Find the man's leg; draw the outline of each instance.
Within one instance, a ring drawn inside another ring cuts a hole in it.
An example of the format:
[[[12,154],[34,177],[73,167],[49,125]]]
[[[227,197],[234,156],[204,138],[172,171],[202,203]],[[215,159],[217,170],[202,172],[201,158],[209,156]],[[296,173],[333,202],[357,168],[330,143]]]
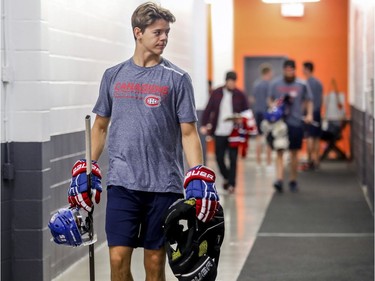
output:
[[[283,150],[279,150],[277,151],[276,166],[276,171],[277,179],[282,181],[284,177],[284,166],[283,155],[284,151]]]
[[[131,258],[133,250],[133,248],[124,246],[110,246],[109,249],[110,259],[111,277],[111,281],[133,281],[133,278],[131,272]]]
[[[236,178],[237,164],[238,152],[238,148],[233,148],[229,147],[229,151],[230,167],[228,179],[229,187],[231,189],[233,189],[229,191],[233,192],[236,184]]]
[[[314,161],[314,155],[315,157],[314,152],[315,154],[314,145],[314,138],[310,137],[308,137],[307,140],[307,152],[308,164],[313,163]]]
[[[145,211],[140,236],[141,244],[144,249],[144,266],[146,274],[146,281],[165,281],[166,279],[165,275],[166,255],[166,251],[164,247],[165,241],[165,237],[163,227],[164,217],[169,207],[177,200],[183,198],[183,194],[171,193],[157,193],[145,192],[149,193],[144,199],[145,206],[144,204]]]
[[[283,185],[284,171],[283,152],[283,150],[277,150],[276,163],[276,180],[273,185],[277,192],[282,192]]]
[[[298,165],[298,150],[296,149],[292,149],[294,150],[290,150],[290,156],[291,160],[290,165],[290,181],[297,181]]]
[[[263,132],[261,128],[261,124],[264,118],[264,114],[261,112],[255,112],[255,119],[258,132],[258,133],[256,137],[256,157],[257,165],[260,166],[262,161],[262,157],[263,147],[264,137]]]
[[[314,157],[313,159],[315,168],[318,168],[320,164],[320,138],[314,138],[313,149]]]
[[[291,161],[290,166],[290,179],[289,186],[291,191],[293,192],[297,192],[298,190],[297,180],[298,164],[298,151],[302,148],[302,144],[304,132],[303,127],[298,127],[288,126],[289,144],[289,148]]]
[[[272,149],[267,143],[266,146],[266,162],[269,167],[272,163]]]
[[[263,136],[259,134],[256,137],[256,158],[257,164],[259,167],[262,163],[262,159],[263,142]]]
[[[224,179],[224,187],[226,190],[227,186],[226,186],[229,176],[229,171],[225,163],[225,153],[228,147],[228,142],[227,137],[219,136],[215,136],[215,149],[216,159],[220,172]]]
[[[144,263],[146,274],[146,281],[164,281],[166,280],[165,273],[166,253],[163,247],[162,249],[154,250],[144,249]]]

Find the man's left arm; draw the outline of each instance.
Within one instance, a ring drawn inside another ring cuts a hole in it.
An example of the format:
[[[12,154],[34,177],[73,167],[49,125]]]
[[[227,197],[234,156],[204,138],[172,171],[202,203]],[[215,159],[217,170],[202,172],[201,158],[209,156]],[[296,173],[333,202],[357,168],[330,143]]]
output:
[[[186,159],[189,166],[189,168],[195,167],[195,166],[203,164],[203,155],[202,148],[199,136],[197,131],[197,127],[195,122],[193,123],[182,123],[180,124],[182,135],[182,143]]]
[[[313,96],[311,88],[306,84],[305,91],[305,98],[306,116],[304,122],[308,124],[312,123],[313,119]]]
[[[312,123],[313,119],[313,102],[312,100],[308,100],[307,99],[306,104],[307,113],[304,121],[309,124]]]
[[[219,203],[219,197],[216,190],[215,183],[216,177],[214,171],[203,165],[203,154],[200,139],[197,130],[196,123],[181,123],[182,139],[182,143],[186,159],[189,166],[189,169],[185,175],[184,184],[187,199],[194,198],[196,201],[196,214],[198,219],[204,222],[209,221],[214,216],[218,209]]]

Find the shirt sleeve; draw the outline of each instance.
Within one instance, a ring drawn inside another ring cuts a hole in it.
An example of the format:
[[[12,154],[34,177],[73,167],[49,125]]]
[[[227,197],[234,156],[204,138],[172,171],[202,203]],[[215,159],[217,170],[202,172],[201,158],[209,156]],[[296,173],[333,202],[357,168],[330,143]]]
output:
[[[194,92],[191,79],[189,75],[185,73],[182,77],[181,82],[178,89],[177,98],[177,102],[176,106],[178,119],[179,123],[186,123],[197,122],[198,118],[197,119],[196,109],[195,105]]]
[[[93,113],[97,114],[103,117],[109,117],[111,116],[112,108],[112,98],[110,92],[108,72],[107,70],[103,75],[100,86],[99,92],[99,96],[93,110]]]
[[[268,88],[267,95],[267,99],[270,98],[268,99],[274,100],[276,99],[275,92],[275,83],[271,83]]]
[[[304,92],[303,99],[306,100],[311,101],[313,100],[313,96],[312,91],[308,83],[304,83],[303,88],[304,86]]]

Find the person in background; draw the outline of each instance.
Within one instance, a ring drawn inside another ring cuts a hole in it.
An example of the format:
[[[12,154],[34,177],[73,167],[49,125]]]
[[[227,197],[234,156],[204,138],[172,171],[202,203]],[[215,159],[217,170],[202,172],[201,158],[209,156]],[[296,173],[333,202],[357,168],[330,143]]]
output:
[[[331,82],[332,90],[324,97],[325,119],[327,122],[327,129],[334,131],[340,132],[342,128],[345,124],[346,115],[345,108],[345,96],[343,92],[339,92],[335,78]]]
[[[314,69],[314,65],[311,61],[307,61],[303,63],[303,74],[305,75],[307,84],[311,90],[313,97],[313,118],[314,124],[306,124],[307,150],[308,159],[307,168],[309,170],[314,170],[319,168],[320,160],[320,148],[321,126],[322,121],[321,118],[321,111],[322,103],[323,87],[321,82],[313,75]]]
[[[296,67],[294,60],[286,60],[283,65],[283,76],[276,80],[271,84],[268,97],[269,99],[269,107],[272,108],[283,102],[283,110],[284,120],[287,126],[289,143],[290,161],[289,187],[291,192],[297,192],[298,190],[297,176],[298,168],[298,151],[301,150],[304,131],[304,122],[308,124],[312,122],[312,116],[313,108],[312,95],[306,83],[296,77],[295,72]],[[283,192],[284,169],[284,150],[280,149],[277,150],[276,165],[276,180],[273,185],[277,192]],[[307,113],[304,119],[303,117],[303,113],[305,109]]]
[[[131,18],[135,49],[132,57],[106,70],[103,75],[99,92],[99,96],[93,111],[96,115],[92,130],[92,156],[96,178],[100,176],[97,162],[107,141],[108,145],[109,165],[107,180],[106,232],[109,251],[112,281],[132,281],[131,262],[134,248],[143,247],[146,280],[165,281],[165,268],[166,256],[164,231],[162,227],[164,216],[169,206],[184,195],[184,187],[186,192],[186,199],[195,199],[197,219],[204,223],[209,221],[215,214],[219,206],[219,199],[215,187],[215,172],[203,165],[203,154],[196,124],[197,120],[192,83],[189,74],[161,56],[168,42],[170,23],[175,22],[175,17],[170,11],[152,2],[147,2],[137,7]],[[90,212],[93,205],[87,186],[85,160],[78,160],[72,170],[73,176],[68,198],[71,205],[80,207]],[[100,191],[95,181],[92,187],[96,203],[100,202]],[[184,162],[183,151],[189,168],[184,181]]]
[[[264,119],[264,115],[268,108],[267,99],[270,84],[273,76],[272,67],[269,63],[265,63],[260,65],[260,70],[261,78],[255,81],[250,99],[257,126],[258,132],[256,139],[256,155],[257,167],[261,167],[262,163],[262,155],[264,142],[264,136],[260,124]],[[272,150],[270,146],[266,144],[266,160],[267,168],[271,166],[272,162],[271,156],[272,154]]]
[[[245,94],[236,87],[237,74],[232,71],[226,72],[225,85],[218,88],[213,91],[206,107],[202,115],[200,131],[203,135],[212,134],[215,142],[215,151],[216,159],[220,172],[224,179],[223,189],[231,193],[235,192],[236,182],[237,161],[238,151],[238,147],[229,146],[229,137],[233,131],[235,122],[242,122],[242,118],[234,118],[234,115],[243,113],[249,110],[247,98]],[[225,162],[225,156],[228,151],[229,157],[229,168]]]

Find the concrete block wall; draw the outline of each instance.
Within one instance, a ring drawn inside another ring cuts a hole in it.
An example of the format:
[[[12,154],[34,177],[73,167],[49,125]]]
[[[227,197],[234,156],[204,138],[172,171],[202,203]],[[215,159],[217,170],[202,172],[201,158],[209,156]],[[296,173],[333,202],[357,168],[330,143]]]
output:
[[[135,8],[145,1],[133,0],[126,1],[118,0],[109,1],[91,0],[74,1],[54,0],[3,0],[2,43],[2,70],[12,79],[1,84],[1,164],[15,173],[2,176],[1,187],[1,280],[51,280],[69,267],[76,261],[87,254],[87,248],[74,249],[56,245],[50,241],[51,237],[46,223],[57,209],[67,206],[66,194],[70,179],[70,168],[76,160],[84,157],[84,117],[90,113],[97,99],[100,80],[105,69],[132,56],[134,48],[134,41],[131,30],[130,17]],[[158,1],[176,15],[177,21],[172,27],[169,44],[164,56],[189,72],[193,80],[198,108],[203,109],[207,99],[206,58],[206,26],[204,1],[195,0],[179,1]],[[102,204],[95,209],[95,229],[100,243],[105,243],[104,222],[106,194],[103,191]],[[107,170],[107,155],[105,151],[99,162],[104,175]]]

